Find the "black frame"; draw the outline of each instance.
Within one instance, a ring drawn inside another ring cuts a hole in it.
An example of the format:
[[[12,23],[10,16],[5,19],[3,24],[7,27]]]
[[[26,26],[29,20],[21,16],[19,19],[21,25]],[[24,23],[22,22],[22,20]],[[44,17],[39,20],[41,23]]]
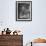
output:
[[[32,21],[32,1],[16,1],[16,21]],[[30,13],[30,19],[24,19],[17,17],[19,16],[17,12],[18,12],[18,3],[22,2],[20,3],[29,2],[31,6],[29,7],[31,7],[30,10],[31,8]]]

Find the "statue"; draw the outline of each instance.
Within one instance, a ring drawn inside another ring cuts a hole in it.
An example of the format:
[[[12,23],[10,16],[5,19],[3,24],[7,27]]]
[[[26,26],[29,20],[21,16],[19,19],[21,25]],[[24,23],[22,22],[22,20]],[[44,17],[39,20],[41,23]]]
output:
[[[6,33],[6,35],[11,33],[11,29],[10,31],[9,28],[7,28]]]

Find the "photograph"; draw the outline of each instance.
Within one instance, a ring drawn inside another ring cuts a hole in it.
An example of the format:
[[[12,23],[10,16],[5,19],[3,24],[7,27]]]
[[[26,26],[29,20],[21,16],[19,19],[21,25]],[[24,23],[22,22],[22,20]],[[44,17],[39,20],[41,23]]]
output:
[[[32,21],[32,1],[16,1],[16,21]]]

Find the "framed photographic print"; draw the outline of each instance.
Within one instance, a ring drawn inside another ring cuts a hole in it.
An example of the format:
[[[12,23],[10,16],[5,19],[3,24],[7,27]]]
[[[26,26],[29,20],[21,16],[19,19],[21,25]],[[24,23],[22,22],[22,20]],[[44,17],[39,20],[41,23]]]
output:
[[[16,21],[32,21],[32,1],[16,1]]]

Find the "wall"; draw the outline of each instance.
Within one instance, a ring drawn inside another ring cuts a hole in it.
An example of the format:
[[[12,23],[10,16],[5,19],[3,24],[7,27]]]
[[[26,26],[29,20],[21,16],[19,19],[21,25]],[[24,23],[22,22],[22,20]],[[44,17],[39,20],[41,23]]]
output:
[[[20,30],[19,29],[23,32],[24,37],[23,35],[24,40],[23,38],[24,42],[24,44],[28,41],[30,41],[35,38],[38,37],[46,37],[46,0],[42,1],[44,0],[32,0],[32,22],[21,22],[23,21],[19,22],[17,21],[16,23],[16,10],[15,12],[16,8],[16,6],[15,8],[16,4],[15,0],[0,0],[0,29],[1,31],[4,27],[5,28],[9,27],[12,31],[16,29]]]

